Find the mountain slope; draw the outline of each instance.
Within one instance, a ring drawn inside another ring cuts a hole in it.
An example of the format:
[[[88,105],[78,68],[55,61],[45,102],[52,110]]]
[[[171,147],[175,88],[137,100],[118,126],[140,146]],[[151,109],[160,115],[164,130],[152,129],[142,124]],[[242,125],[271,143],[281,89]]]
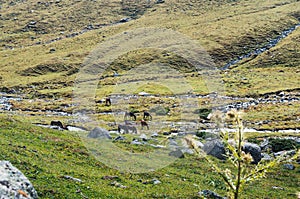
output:
[[[286,1],[279,0],[271,1],[246,0],[234,1],[200,1],[196,3],[189,3],[185,1],[172,0],[157,4],[141,4],[130,1],[91,1],[86,2],[78,1],[73,5],[71,1],[60,1],[47,5],[38,1],[31,0],[29,1],[17,1],[11,5],[2,1],[1,40],[2,50],[0,54],[1,58],[0,69],[1,87],[7,91],[6,87],[18,89],[22,92],[31,92],[33,84],[35,90],[46,94],[49,87],[55,93],[70,93],[76,74],[84,60],[97,45],[106,40],[111,36],[137,28],[149,27],[166,28],[180,32],[199,42],[213,58],[218,68],[231,60],[252,50],[263,46],[270,40],[277,37],[283,31],[299,23],[300,2],[294,0]],[[298,35],[297,30],[269,52],[277,51],[279,55],[284,53],[284,57],[280,58],[287,65],[292,65],[297,68],[299,67],[298,59],[295,58],[300,49],[296,42],[290,42]],[[269,67],[275,67],[277,63],[266,60],[262,62],[253,60],[249,65],[244,64],[246,68],[264,66],[267,61]],[[36,31],[23,27],[36,20]],[[136,19],[125,23],[116,23],[125,17]],[[12,13],[18,13],[16,23]],[[242,91],[249,94],[251,88]],[[40,29],[45,29],[45,33],[39,32]],[[106,26],[97,26],[97,24],[106,24]],[[90,25],[98,28],[86,28]],[[234,82],[235,86],[239,86],[239,82]],[[298,87],[292,83],[292,88]],[[231,94],[238,94],[232,90]]]

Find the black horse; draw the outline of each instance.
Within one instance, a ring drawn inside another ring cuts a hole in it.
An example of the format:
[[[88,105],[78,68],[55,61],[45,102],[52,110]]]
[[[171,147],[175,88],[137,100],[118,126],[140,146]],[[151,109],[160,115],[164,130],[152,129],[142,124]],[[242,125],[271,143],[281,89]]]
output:
[[[130,119],[133,118],[135,122],[136,120],[136,115],[132,112],[125,112],[124,120],[128,119],[129,116]]]
[[[144,111],[143,119],[146,120],[147,119],[152,120],[152,117],[150,113],[146,111]]]
[[[65,127],[64,126],[61,121],[51,121],[50,125],[53,126],[60,127],[58,128],[64,129],[68,129]]]
[[[107,97],[106,99],[105,97],[105,106],[111,106],[111,99]]]

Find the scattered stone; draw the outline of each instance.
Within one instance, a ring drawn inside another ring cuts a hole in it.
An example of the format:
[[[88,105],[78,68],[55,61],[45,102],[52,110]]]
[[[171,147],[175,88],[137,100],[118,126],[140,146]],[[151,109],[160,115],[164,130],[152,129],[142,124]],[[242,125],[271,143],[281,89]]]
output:
[[[181,149],[182,153],[184,154],[187,153],[185,154],[190,154],[190,155],[194,154],[194,150],[187,148],[183,148],[185,149]]]
[[[119,179],[119,177],[117,176],[103,176],[102,179],[104,180],[108,180]]]
[[[226,159],[225,152],[225,148],[222,142],[220,141],[222,140],[215,139],[217,140],[208,141],[204,144],[203,149],[206,154],[211,155],[219,159],[224,160]]]
[[[204,146],[205,145],[201,142],[197,140],[193,140],[195,141],[193,142],[197,148],[198,148],[202,149]]]
[[[138,137],[143,141],[148,141],[148,139],[147,135],[143,134],[142,134]]]
[[[71,176],[66,175],[62,177],[66,178],[64,179],[72,180],[78,182],[82,182],[82,180],[78,178],[75,178]]]
[[[165,2],[165,0],[156,0],[156,4],[160,4]]]
[[[110,185],[121,188],[126,189],[124,188],[128,188],[127,187],[123,185],[116,181],[115,181],[111,183],[110,184]]]
[[[276,186],[272,186],[272,189],[283,190],[284,190],[284,188]]]
[[[155,132],[155,133],[152,134],[151,137],[154,138],[159,136],[159,134]]]
[[[117,141],[121,141],[125,140],[125,137],[121,136],[118,136],[113,140]]]
[[[131,143],[131,144],[136,145],[142,145],[144,143],[137,141],[139,140],[134,139]]]
[[[171,132],[163,132],[163,135],[167,135],[166,136],[171,134]]]
[[[103,128],[97,127],[96,127],[91,131],[90,132],[87,137],[92,138],[110,139],[112,139],[112,138],[107,130]]]
[[[132,19],[128,17],[126,18],[119,19],[121,20],[118,22],[122,23],[125,23],[130,21]]]
[[[169,145],[175,147],[173,146],[177,147],[178,145],[178,143],[173,139],[169,139]]]
[[[53,53],[57,50],[55,48],[51,48],[49,51],[49,53]]]
[[[296,167],[292,164],[283,164],[283,168],[289,170],[294,170],[295,168]]]
[[[289,151],[281,151],[274,153],[275,158],[276,157],[284,155],[287,156],[293,156],[297,153],[296,152],[295,150],[291,150]]]
[[[161,184],[161,181],[157,180],[158,179],[153,179],[153,183],[154,185]]]
[[[0,161],[0,198],[3,199],[17,198],[22,199],[37,199],[38,197],[36,190],[34,188],[27,178],[26,178],[22,172],[21,172],[9,162],[7,161]]]
[[[169,156],[172,156],[178,158],[184,158],[184,154],[183,153],[180,149],[176,149],[178,150],[172,151],[169,153]]]
[[[269,154],[265,153],[261,153],[262,159],[260,160],[268,161],[272,161],[273,159]]]
[[[208,190],[201,190],[203,191],[199,192],[199,195],[206,198],[215,199],[226,199],[226,198],[219,195],[212,191]]]
[[[155,184],[153,185],[161,184],[161,181],[160,181],[156,179],[151,179],[153,180],[143,181],[141,182],[144,184]]]
[[[269,140],[268,139],[264,139],[262,143],[260,143],[260,146],[261,150],[266,150],[267,149],[269,144]]]

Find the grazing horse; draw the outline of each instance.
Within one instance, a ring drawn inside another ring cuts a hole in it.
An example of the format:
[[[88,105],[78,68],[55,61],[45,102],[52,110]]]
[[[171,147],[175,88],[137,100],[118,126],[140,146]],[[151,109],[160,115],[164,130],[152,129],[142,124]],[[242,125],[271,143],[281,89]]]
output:
[[[146,126],[149,131],[149,126],[146,121],[142,120],[141,121],[142,130],[144,126]]]
[[[125,132],[122,134],[126,134],[125,133],[128,134],[130,130],[133,134],[137,134],[137,130],[136,127],[128,125],[123,125],[119,124],[118,127],[118,132],[121,133],[121,131]]]
[[[107,97],[106,99],[105,97],[105,106],[111,106],[111,99]]]
[[[148,120],[152,120],[152,117],[150,113],[146,111],[144,111],[143,120],[150,119]]]
[[[124,120],[126,120],[129,116],[130,119],[133,118],[135,122],[136,120],[136,115],[132,112],[125,112]]]

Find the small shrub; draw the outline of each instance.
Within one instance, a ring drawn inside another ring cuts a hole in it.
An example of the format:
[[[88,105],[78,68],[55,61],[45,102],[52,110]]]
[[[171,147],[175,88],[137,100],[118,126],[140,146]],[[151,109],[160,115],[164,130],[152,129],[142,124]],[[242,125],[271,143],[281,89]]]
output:
[[[248,142],[258,144],[259,145],[261,141],[256,138],[250,138],[249,137]]]
[[[203,139],[206,137],[206,132],[204,131],[198,131],[197,133],[196,131],[196,136]]]
[[[157,115],[159,115],[163,116],[168,114],[170,110],[168,107],[158,106],[155,107],[149,110],[151,111],[149,112],[153,112]]]
[[[297,148],[297,149],[300,148],[300,144],[298,144],[295,140],[287,139],[271,138],[270,140],[270,144],[273,152],[277,152],[287,150],[291,150]]]
[[[196,114],[198,114],[201,119],[207,119],[208,115],[212,112],[212,109],[202,108],[203,109],[198,109],[193,112]]]

